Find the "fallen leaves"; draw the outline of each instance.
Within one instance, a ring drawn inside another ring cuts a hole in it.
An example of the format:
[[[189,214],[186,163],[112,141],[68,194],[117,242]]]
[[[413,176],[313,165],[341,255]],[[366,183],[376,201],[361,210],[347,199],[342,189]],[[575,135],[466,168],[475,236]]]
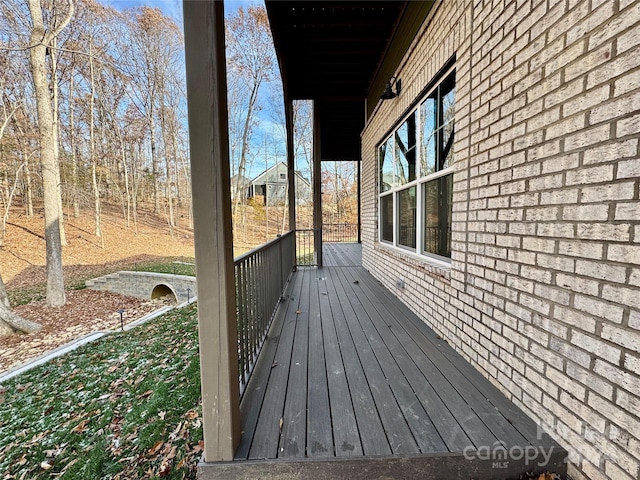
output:
[[[153,392],[153,390],[148,390],[143,393],[137,396],[136,398],[139,399],[143,399],[149,397]]]
[[[62,476],[72,478],[86,478],[86,468],[111,469],[113,479],[128,480],[134,478],[194,478],[197,464],[202,454],[202,420],[198,404],[200,396],[197,345],[196,307],[183,309],[189,313],[172,312],[140,328],[88,345],[22,375],[19,382],[8,382],[1,387],[5,401],[0,407],[0,478],[21,478],[40,479]],[[116,369],[108,373],[109,368],[118,365]]]
[[[27,335],[0,337],[0,371],[4,371],[34,358],[92,332],[120,328],[120,318],[116,311],[121,308],[127,309],[126,324],[153,311],[160,307],[157,301],[149,301],[108,292],[102,292],[84,289],[66,292],[66,302],[63,307],[52,309],[46,306],[45,300],[15,307],[14,311],[25,318],[39,323],[44,327],[40,331]],[[107,373],[113,373],[118,369],[118,364],[107,367]]]
[[[148,450],[147,454],[150,456],[152,456],[156,454],[164,444],[165,443],[161,440],[159,440],[152,448]]]
[[[82,421],[73,428],[72,427],[71,432],[79,434],[83,433],[86,429],[87,424],[89,423],[89,419],[85,419]]]

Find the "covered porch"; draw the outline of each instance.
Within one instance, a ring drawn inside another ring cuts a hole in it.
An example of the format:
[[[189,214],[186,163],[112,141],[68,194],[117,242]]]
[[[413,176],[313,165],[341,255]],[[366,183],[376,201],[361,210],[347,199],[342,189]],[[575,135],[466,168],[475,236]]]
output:
[[[207,463],[200,468],[200,479],[266,478],[413,478],[432,479],[455,478],[494,479],[516,478],[526,471],[563,471],[566,452],[505,397],[361,266],[361,244],[324,244],[325,268],[299,267],[290,278],[259,357],[240,404],[241,439],[232,462]]]
[[[331,245],[323,242],[320,166],[322,160],[360,160],[360,131],[380,100],[380,93],[400,59],[384,52],[405,50],[434,2],[267,2],[267,7],[283,77],[288,136],[287,145],[289,192],[294,192],[294,173],[292,100],[304,98],[314,99],[313,192],[314,198],[313,247],[315,267],[301,267],[296,255],[295,194],[289,195],[289,233],[234,262],[232,258],[223,17],[221,2],[184,1],[195,230],[203,404],[204,458],[199,470],[200,479],[267,478],[271,479],[334,478],[365,479],[381,478],[466,479],[482,480],[516,478],[528,471],[566,473],[565,451],[392,294],[361,266],[360,244]]]

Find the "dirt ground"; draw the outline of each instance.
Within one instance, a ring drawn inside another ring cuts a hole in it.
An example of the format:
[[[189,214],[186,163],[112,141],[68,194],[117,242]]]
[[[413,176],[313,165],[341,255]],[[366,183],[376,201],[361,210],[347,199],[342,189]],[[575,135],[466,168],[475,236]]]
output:
[[[132,226],[128,228],[117,211],[106,211],[102,222],[103,236],[101,240],[94,235],[95,225],[91,214],[86,214],[78,218],[65,217],[65,225],[68,245],[63,248],[63,264],[66,278],[83,278],[102,275],[107,270],[117,270],[118,263],[140,261],[155,256],[176,256],[193,257],[194,253],[192,232],[186,228],[186,220],[182,219],[185,227],[175,229],[172,235],[166,223],[161,218],[148,214],[141,216],[137,229]],[[15,307],[14,311],[26,318],[40,323],[43,327],[41,331],[32,334],[0,338],[0,372],[21,364],[93,331],[115,329],[120,327],[120,309],[124,309],[123,320],[127,323],[137,319],[162,306],[162,301],[148,301],[106,292],[79,290],[66,292],[67,303],[61,308],[48,308],[43,301]],[[0,271],[9,292],[16,289],[42,284],[46,281],[45,259],[44,222],[41,214],[29,219],[17,212],[9,218],[3,245],[0,249]]]
[[[95,237],[95,223],[90,211],[77,218],[65,216],[65,227],[67,246],[63,248],[63,266],[68,267],[75,265],[100,265],[140,255],[175,256],[183,256],[194,257],[193,232],[187,228],[187,218],[180,218],[181,222],[172,235],[166,222],[162,218],[146,213],[140,214],[137,229],[131,224],[128,228],[121,214],[116,209],[103,209],[102,228],[103,233],[102,238]],[[7,287],[12,289],[12,280],[22,272],[29,271],[31,276],[40,269],[44,274],[45,257],[44,220],[40,213],[29,219],[18,211],[9,217],[3,244],[0,250],[0,272]]]

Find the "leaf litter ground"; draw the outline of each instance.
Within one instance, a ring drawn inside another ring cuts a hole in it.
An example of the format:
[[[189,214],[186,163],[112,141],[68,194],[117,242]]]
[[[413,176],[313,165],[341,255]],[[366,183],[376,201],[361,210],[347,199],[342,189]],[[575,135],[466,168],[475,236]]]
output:
[[[3,480],[16,479],[66,478],[99,479],[165,478],[178,479],[195,478],[195,469],[203,448],[200,399],[200,387],[196,305],[190,306],[170,312],[147,324],[127,332],[110,335],[21,375],[0,386],[0,470]]]

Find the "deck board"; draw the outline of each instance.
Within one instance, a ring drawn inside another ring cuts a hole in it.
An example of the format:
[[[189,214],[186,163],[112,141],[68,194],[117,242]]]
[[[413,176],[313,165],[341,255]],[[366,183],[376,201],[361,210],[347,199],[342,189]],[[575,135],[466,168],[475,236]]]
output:
[[[431,349],[434,344],[434,338],[430,336],[425,336],[424,324],[420,323],[416,324],[417,317],[388,290],[384,289],[380,293],[377,288],[375,293],[369,293],[370,300],[374,302],[380,302],[380,308],[389,311],[393,311],[397,318],[403,319],[406,328],[428,341],[424,343],[428,356],[441,359],[439,363],[442,367],[442,373],[460,390],[460,394],[484,421],[493,432],[496,440],[500,439],[510,446],[534,443],[542,445],[552,445],[553,441],[547,436],[546,443],[537,438],[538,430],[521,410],[517,408],[510,402],[489,382],[482,377],[459,355],[435,336],[435,340],[442,348],[440,352]],[[377,282],[371,276],[363,276],[363,283]],[[509,422],[504,424],[505,413],[509,414]]]
[[[340,302],[338,293],[342,291],[342,285],[334,281],[332,277],[323,276],[325,282],[327,282],[328,292],[332,301],[332,311],[339,344],[342,354],[347,378],[358,427],[362,449],[364,455],[387,455],[391,453],[383,425],[373,398],[372,392],[359,359],[355,343],[348,327],[348,323],[355,321],[355,313],[345,310],[346,305]]]
[[[309,329],[308,382],[307,403],[308,407],[307,426],[307,454],[311,457],[331,457],[335,455],[333,439],[328,389],[325,350],[320,304],[320,296],[317,273],[312,270],[310,278]]]
[[[312,270],[302,270],[303,279],[298,310],[294,312],[296,316],[295,331],[289,366],[289,374],[286,389],[286,398],[282,420],[282,433],[279,447],[278,456],[285,458],[306,456],[307,391],[308,383],[307,379],[308,365],[309,330],[309,280]],[[273,368],[286,369],[286,364],[282,363]],[[276,383],[275,388],[279,388]]]
[[[335,455],[339,457],[359,456],[363,453],[353,404],[347,380],[346,371],[334,321],[334,314],[338,314],[339,306],[332,306],[329,297],[329,286],[325,280],[319,280],[318,284],[320,293],[319,300],[320,312],[325,353],[325,359],[328,393],[331,399],[330,406],[331,421],[335,447]]]
[[[247,442],[250,446],[247,459],[277,458],[280,432],[280,419],[283,415],[285,398],[294,337],[298,305],[300,297],[303,275],[296,275],[293,279],[294,285],[287,303],[286,312],[281,332],[277,337],[272,335],[273,325],[268,337],[277,341],[277,349],[272,362],[260,355],[258,362],[262,371],[266,371],[269,378],[263,393],[256,389],[247,389],[241,403],[241,412],[245,402],[251,402],[252,396],[256,394],[262,397],[259,416],[251,438],[249,436],[250,431],[247,427],[243,418],[241,423],[244,434],[240,445]]]
[[[439,370],[440,375],[433,373],[430,382],[436,385],[446,404],[450,404],[459,412],[465,412],[466,418],[464,428],[476,446],[485,445],[490,445],[499,440],[505,441],[508,446],[523,445],[524,438],[508,423],[504,426],[497,410],[485,402],[486,398],[481,398],[473,385],[455,368],[451,367],[449,358],[445,358],[440,349],[434,349],[430,342],[425,342],[424,347],[430,351],[429,357],[435,369]],[[350,270],[352,281],[359,281],[358,286],[363,289],[362,294],[375,306],[374,315],[380,316],[382,312],[390,323],[389,327],[385,332],[385,337],[390,339],[398,335],[402,335],[402,329],[396,321],[398,306],[393,310],[389,309],[386,302],[381,301],[377,288],[375,292],[371,290],[371,277],[367,275],[357,275],[354,270]],[[404,344],[410,346],[412,342],[407,336],[402,336]],[[416,332],[415,343],[421,338],[420,332]],[[401,357],[402,351],[397,347],[396,355]],[[417,358],[422,356],[418,353],[414,353]],[[423,362],[427,364],[428,360],[424,357]],[[396,328],[391,328],[394,323]]]
[[[361,266],[362,262],[361,245],[356,243],[332,243],[323,245],[323,256],[324,266],[332,267],[335,266],[343,266],[347,267],[352,266]]]
[[[558,446],[546,434],[540,436],[534,423],[405,306],[402,302],[361,267],[358,245],[335,244],[328,247],[325,268],[301,268],[292,276],[241,404],[243,438],[236,455],[237,460],[277,459],[354,458],[424,454],[462,454],[465,450],[491,446],[501,441],[507,446]]]

